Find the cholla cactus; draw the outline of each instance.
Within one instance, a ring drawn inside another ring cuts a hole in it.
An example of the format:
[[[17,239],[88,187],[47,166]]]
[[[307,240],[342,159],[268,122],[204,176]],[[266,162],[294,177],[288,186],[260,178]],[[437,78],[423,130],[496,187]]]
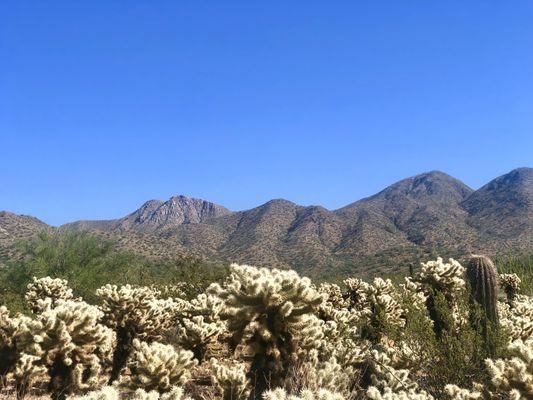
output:
[[[413,278],[409,277],[404,278],[404,283],[399,285],[399,291],[403,301],[408,303],[410,307],[412,307],[417,310],[424,310],[427,302],[427,297],[422,288],[420,283],[413,281]]]
[[[208,345],[216,340],[219,334],[223,331],[224,325],[221,321],[207,323],[204,319],[204,316],[199,315],[191,318],[185,318],[181,321],[177,330],[177,342],[184,348],[193,352],[194,356],[200,363],[203,361]]]
[[[444,263],[442,258],[438,257],[436,261],[430,261],[426,263],[422,263],[421,271],[416,275],[413,281],[419,284],[424,293],[427,297],[426,304],[430,317],[433,321],[433,328],[437,337],[440,338],[443,332],[451,330],[454,323],[458,323],[460,319],[457,302],[458,295],[463,291],[466,285],[463,277],[465,270],[460,263],[455,260],[450,258],[448,263]],[[451,320],[446,317],[439,308],[437,304],[439,297],[443,298],[451,312]]]
[[[140,389],[136,390],[129,398],[132,400],[192,400],[191,398],[185,395],[183,389],[177,387],[173,387],[169,392],[161,394],[156,391],[145,392],[147,391]]]
[[[533,337],[533,298],[528,296],[521,295],[517,295],[514,300],[511,306],[504,303],[499,303],[500,316],[501,314],[500,324],[505,327],[511,340],[521,339],[526,340]]]
[[[517,275],[513,273],[514,274],[500,274],[499,277],[500,285],[506,295],[508,302],[511,306],[520,290],[521,279]]]
[[[404,311],[397,299],[399,295],[396,291],[390,279],[385,280],[380,278],[375,278],[371,284],[365,282],[359,279],[351,278],[344,281],[348,289],[345,297],[348,304],[348,308],[357,315],[358,324],[362,326],[362,334],[363,338],[368,339],[374,342],[378,342],[383,339],[383,335],[386,327],[391,326],[403,327],[405,324]]]
[[[29,324],[29,335],[33,337],[34,344],[27,349],[29,354],[39,358],[39,363],[46,367],[49,378],[48,388],[52,395],[52,399],[64,399],[67,394],[75,390],[87,390],[99,385],[101,376],[101,363],[111,355],[113,336],[112,331],[99,323],[103,313],[95,307],[84,302],[74,301],[59,301],[55,308],[44,311],[37,320]]]
[[[507,347],[511,357],[496,360],[490,359],[485,360],[485,364],[490,378],[489,384],[485,386],[474,382],[474,390],[460,388],[454,385],[447,385],[445,389],[449,396],[453,399],[462,399],[466,400],[475,399],[507,399],[514,400],[529,399],[533,398],[533,338],[529,338],[528,340],[524,341],[520,339],[513,342]]]
[[[210,360],[212,371],[213,371],[212,378],[213,384],[220,391],[223,400],[245,400],[248,396],[250,391],[249,388],[249,382],[246,376],[244,364],[225,365],[220,363],[214,357]]]
[[[433,396],[424,391],[417,391],[413,389],[406,390],[394,391],[390,388],[385,388],[382,393],[376,387],[370,387],[366,393],[368,398],[372,400],[434,400]]]
[[[41,364],[40,357],[34,356],[28,354],[22,353],[18,359],[15,369],[10,375],[13,377],[16,384],[17,399],[21,399],[25,397],[28,389],[33,386],[34,383],[46,380],[46,376],[47,368]]]
[[[457,261],[451,258],[450,258],[448,263],[444,263],[442,258],[438,257],[436,261],[430,261],[421,264],[422,267],[420,272],[415,277],[414,281],[420,283],[425,290],[433,289],[446,294],[449,298],[454,298],[456,294],[465,288],[465,282],[463,278],[466,269]]]
[[[404,362],[401,352],[394,348],[387,347],[380,350],[374,349],[370,351],[367,361],[368,372],[370,376],[371,383],[366,392],[367,397],[373,400],[429,400],[434,398],[423,390],[419,389],[417,383],[410,378],[410,370],[398,367]]]
[[[329,283],[321,283],[318,288],[318,292],[324,295],[325,300],[319,309],[319,317],[327,321],[333,318],[331,314],[337,310],[345,308],[347,306],[347,302],[344,298],[341,289],[338,285]]]
[[[482,393],[476,390],[472,390],[461,388],[455,385],[449,384],[445,386],[445,390],[447,394],[451,400],[477,400],[482,399]]]
[[[298,351],[304,346],[303,335],[319,334],[318,330],[303,332],[310,320],[305,317],[317,310],[324,297],[313,288],[309,279],[299,277],[296,272],[236,265],[230,267],[231,274],[224,286],[215,284],[210,287],[210,292],[215,294],[225,301],[225,307],[221,316],[229,320],[228,328],[233,335],[234,344],[242,343],[254,357],[249,374],[255,385],[254,397],[259,395],[270,385],[280,385],[290,368],[298,358]],[[307,338],[307,343],[313,342]]]
[[[0,306],[0,378],[4,377],[14,368],[20,353],[17,348],[17,338],[20,334],[21,324],[19,319],[10,317],[8,309],[4,306]],[[0,388],[3,383],[3,378],[0,382]]]
[[[512,357],[507,359],[500,359],[496,360],[488,359],[485,362],[488,370],[491,376],[491,383],[493,387],[493,392],[500,396],[507,395],[511,398],[522,399],[529,399],[533,398],[533,337],[525,341],[519,339],[511,343],[508,348],[511,353]]]
[[[134,351],[130,363],[130,368],[131,374],[128,382],[128,386],[133,389],[140,388],[150,391],[156,391],[161,393],[170,391],[175,386],[182,385],[190,379],[191,373],[191,368],[197,363],[193,358],[193,353],[189,351],[180,349],[176,350],[172,345],[166,345],[156,342],[151,343],[141,342],[136,339],[133,341]]]
[[[369,284],[357,278],[349,278],[343,281],[343,282],[347,289],[346,293],[343,296],[346,302],[345,306],[349,309],[360,308],[366,299],[365,290]]]
[[[69,400],[120,400],[120,395],[118,391],[114,387],[110,386],[105,386],[99,390],[90,392],[85,395],[81,396],[72,396],[67,399]]]
[[[302,390],[299,395],[291,395],[287,393],[284,389],[280,388],[266,392],[263,396],[263,400],[345,400],[344,396],[338,393],[327,391],[329,390],[321,389],[315,392],[310,390]]]
[[[178,320],[176,332],[177,343],[184,348],[193,351],[196,359],[201,363],[205,356],[208,346],[217,340],[218,336],[225,331],[225,323],[220,320],[219,314],[224,305],[220,298],[215,296],[202,293],[189,302],[184,303],[182,308],[178,310],[177,317]]]
[[[367,357],[368,369],[371,380],[371,386],[384,390],[388,388],[396,392],[404,390],[407,391],[418,388],[416,384],[409,376],[409,370],[404,368],[400,368],[402,361],[399,353],[395,348],[389,347],[381,347],[370,350]]]
[[[362,290],[364,294],[363,309],[363,313],[368,321],[366,325],[367,335],[370,340],[377,341],[382,340],[384,331],[387,326],[396,326],[401,327],[405,326],[404,311],[398,302],[395,297],[395,289],[390,279],[384,280],[380,278],[375,278],[371,285],[364,286]]]
[[[203,316],[206,322],[213,322],[220,321],[220,313],[224,307],[224,302],[219,297],[209,294],[201,293],[185,305],[182,311],[182,315],[189,318],[196,316]]]
[[[97,290],[97,294],[102,300],[101,308],[104,313],[103,322],[115,331],[117,340],[113,355],[113,364],[109,382],[113,382],[119,377],[131,354],[133,340],[138,339],[145,341],[159,340],[172,323],[172,317],[176,312],[176,308],[181,309],[182,304],[170,299],[158,299],[159,291],[145,287],[133,287],[129,285],[118,287],[114,285],[107,285]]]
[[[68,286],[68,281],[61,279],[55,279],[47,276],[43,278],[38,278],[34,277],[32,282],[27,285],[27,291],[25,297],[26,302],[31,311],[35,313],[40,313],[46,310],[46,309],[55,307],[58,301],[65,300],[72,300],[74,297],[72,291]]]

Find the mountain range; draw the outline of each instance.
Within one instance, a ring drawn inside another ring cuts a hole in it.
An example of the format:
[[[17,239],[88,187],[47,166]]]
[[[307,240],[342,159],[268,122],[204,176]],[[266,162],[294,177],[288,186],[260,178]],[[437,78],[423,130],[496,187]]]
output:
[[[422,260],[438,254],[445,256],[459,256],[474,252],[482,252],[490,254],[533,253],[533,168],[519,168],[493,180],[475,191],[460,181],[442,172],[432,171],[402,180],[367,198],[357,201],[337,210],[329,210],[320,206],[302,206],[283,199],[275,199],[250,210],[234,211],[208,201],[181,196],[175,196],[166,201],[150,200],[130,214],[116,220],[78,221],[54,228],[32,217],[0,212],[0,254],[8,254],[14,239],[28,237],[43,229],[53,229],[85,231],[114,238],[120,247],[151,257],[171,257],[186,253],[221,262],[236,262],[275,267],[290,267],[309,273],[325,275],[334,270],[338,273],[362,272],[391,272],[411,262]]]

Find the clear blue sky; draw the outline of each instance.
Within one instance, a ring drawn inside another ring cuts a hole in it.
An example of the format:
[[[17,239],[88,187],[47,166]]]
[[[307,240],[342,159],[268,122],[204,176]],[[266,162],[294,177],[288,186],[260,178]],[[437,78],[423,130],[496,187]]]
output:
[[[253,207],[273,198],[285,198],[305,205],[317,203],[333,209],[372,194],[400,178],[435,169],[445,171],[475,188],[516,167],[533,165],[533,2],[529,1],[263,1],[43,1],[5,0],[0,9],[0,209],[37,216],[50,224],[58,224],[77,219],[112,218],[125,215],[150,198],[166,199],[177,193],[211,200],[235,210]]]

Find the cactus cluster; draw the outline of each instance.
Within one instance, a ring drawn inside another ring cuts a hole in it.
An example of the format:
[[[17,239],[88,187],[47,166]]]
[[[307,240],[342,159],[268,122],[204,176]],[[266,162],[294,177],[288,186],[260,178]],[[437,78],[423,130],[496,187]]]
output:
[[[498,275],[495,267],[486,257],[472,256],[465,270],[457,261],[437,259],[423,264],[416,274],[397,285],[388,279],[376,278],[369,282],[352,277],[339,284],[324,283],[317,286],[292,270],[269,269],[233,264],[226,281],[210,286],[206,292],[186,297],[181,285],[162,288],[106,285],[97,291],[98,305],[92,305],[75,296],[65,280],[46,278],[34,279],[27,288],[26,301],[31,313],[14,315],[0,305],[0,383],[11,389],[20,400],[31,390],[49,393],[53,400],[194,400],[211,399],[234,400],[409,400],[453,399],[512,400],[533,398],[533,298],[520,293],[520,279],[515,275]],[[490,356],[477,359],[478,381],[452,369],[470,361],[470,354],[483,351],[482,346],[468,350],[458,339],[465,337],[477,346],[483,338],[473,326],[473,316],[480,316],[490,327],[495,326],[502,341]],[[431,368],[449,357],[457,364],[443,364],[445,373],[459,378],[435,386]],[[506,296],[498,299],[498,284]]]

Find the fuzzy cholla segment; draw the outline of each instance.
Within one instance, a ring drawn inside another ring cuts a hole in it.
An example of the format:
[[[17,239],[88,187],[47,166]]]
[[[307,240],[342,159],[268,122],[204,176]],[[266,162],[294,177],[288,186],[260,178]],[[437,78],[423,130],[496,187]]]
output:
[[[395,298],[395,289],[390,279],[375,278],[371,285],[367,285],[364,290],[365,294],[365,306],[372,311],[372,314],[382,313],[385,317],[390,325],[396,325],[402,327],[405,325],[405,321],[402,316],[404,311]]]
[[[43,312],[47,309],[55,307],[60,300],[72,300],[74,297],[72,291],[68,286],[68,281],[61,279],[55,279],[47,276],[43,278],[38,278],[34,277],[32,282],[28,284],[25,299],[31,311],[37,313]]]
[[[222,394],[222,398],[225,400],[242,400],[247,399],[250,391],[248,386],[249,382],[246,376],[245,369],[245,365],[241,363],[232,365],[225,365],[221,363],[214,358],[213,357],[210,361],[213,373],[212,378],[213,383]]]
[[[72,396],[67,399],[71,400],[120,400],[120,396],[118,391],[114,387],[110,386],[106,386],[99,390],[90,392],[85,395],[81,396]]]
[[[29,351],[33,355],[40,358],[40,362],[49,369],[49,373],[53,378],[55,368],[59,363],[65,366],[68,371],[69,376],[59,378],[67,380],[63,384],[67,386],[69,390],[86,390],[98,386],[102,377],[101,364],[104,359],[108,359],[112,350],[113,336],[112,331],[99,323],[102,313],[97,307],[78,301],[60,301],[55,308],[44,311],[37,320],[30,323],[29,334],[33,336],[35,343]],[[66,389],[58,386],[58,390]]]
[[[457,400],[475,400],[482,399],[482,394],[478,391],[461,388],[455,385],[449,384],[445,386],[445,390],[450,399]]]
[[[191,400],[193,399],[185,395],[183,389],[178,387],[174,387],[168,392],[160,394],[156,391],[145,392],[145,390],[141,389],[136,390],[129,398],[132,400]]]
[[[499,312],[501,316],[500,322],[506,329],[510,336],[511,340],[521,339],[526,340],[533,337],[533,298],[528,296],[521,295],[517,295],[510,304],[499,303]]]
[[[0,306],[0,348],[14,347],[15,345],[17,334],[20,328],[20,321],[16,318],[11,317],[8,309],[4,306]]]
[[[517,275],[513,273],[514,274],[499,274],[499,279],[501,288],[506,294],[508,302],[512,302],[520,291],[521,279]]]
[[[507,359],[500,359],[494,360],[488,358],[485,362],[488,370],[491,376],[491,382],[498,394],[507,394],[510,398],[525,399],[529,399],[533,398],[533,337],[525,341],[519,339],[511,343],[508,348],[512,356]]]
[[[119,287],[115,285],[107,285],[97,290],[97,294],[102,300],[102,309],[104,313],[104,321],[106,325],[114,329],[118,327],[123,327],[135,329],[138,338],[142,340],[156,340],[160,339],[165,330],[173,323],[171,317],[179,305],[171,299],[167,299],[163,300],[158,298],[159,293],[157,290],[146,287],[135,287],[128,285]]]
[[[190,379],[191,373],[191,368],[196,365],[192,352],[180,349],[176,350],[173,346],[154,342],[149,344],[138,340],[133,340],[134,351],[130,366],[131,374],[128,385],[132,388],[142,388],[149,391],[168,392],[175,386],[184,384]]]
[[[263,400],[345,400],[345,397],[338,393],[328,391],[324,389],[320,389],[317,391],[306,390],[302,390],[299,395],[291,395],[287,393],[284,389],[279,388],[274,390],[269,391],[263,394]]]
[[[505,399],[516,400],[529,399],[533,398],[533,338],[524,341],[520,339],[514,341],[508,347],[510,357],[495,360],[491,359],[484,360],[490,379],[490,383],[486,386],[474,382],[474,390],[460,388],[454,385],[447,385],[445,389],[451,399],[467,400],[484,399]]]
[[[438,257],[436,261],[430,261],[421,264],[422,266],[421,270],[416,277],[416,281],[426,287],[430,287],[441,292],[452,295],[460,291],[465,288],[465,281],[463,277],[466,269],[457,261],[450,258],[448,263],[444,263],[442,258]]]
[[[418,392],[414,389],[404,390],[398,391],[396,392],[389,388],[386,388],[382,393],[374,387],[370,387],[367,392],[367,397],[372,400],[434,400],[433,396],[432,396],[425,392]]]

